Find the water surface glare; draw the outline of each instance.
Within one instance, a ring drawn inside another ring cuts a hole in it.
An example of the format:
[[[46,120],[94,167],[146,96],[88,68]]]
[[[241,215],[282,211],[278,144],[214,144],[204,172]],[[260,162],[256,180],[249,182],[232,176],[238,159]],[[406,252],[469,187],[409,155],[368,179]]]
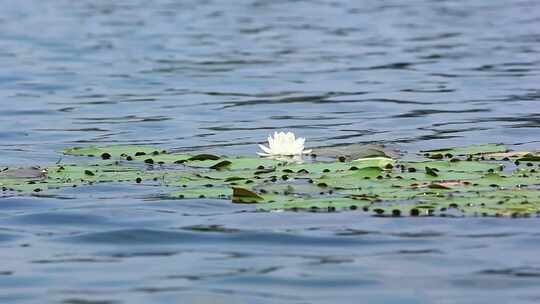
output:
[[[192,150],[231,154],[254,154],[270,132],[288,128],[308,139],[307,147],[357,143],[381,143],[406,151],[474,143],[503,142],[517,149],[540,149],[540,1],[527,0],[436,1],[224,0],[44,1],[7,1],[0,11],[0,165],[48,165],[60,160],[59,150],[73,145],[150,144],[173,150]],[[66,189],[62,195],[28,197],[0,196],[0,303],[116,304],[121,303],[342,303],[354,302],[385,303],[537,303],[540,299],[540,234],[538,219],[432,218],[375,218],[358,211],[335,213],[260,213],[252,206],[241,206],[214,200],[149,200],[155,189],[115,184]]]

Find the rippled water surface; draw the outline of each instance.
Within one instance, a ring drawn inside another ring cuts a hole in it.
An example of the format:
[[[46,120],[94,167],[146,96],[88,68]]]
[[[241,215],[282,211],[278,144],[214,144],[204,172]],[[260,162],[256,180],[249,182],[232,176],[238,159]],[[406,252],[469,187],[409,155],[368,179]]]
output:
[[[520,149],[540,148],[540,1],[325,1],[204,0],[200,1],[4,1],[0,13],[0,164],[5,165],[46,165],[60,160],[57,151],[72,145],[123,143],[152,144],[175,150],[193,150],[235,154],[254,154],[257,146],[274,129],[290,129],[308,138],[309,147],[353,143],[381,143],[404,150],[500,141]],[[156,190],[121,184],[106,184],[66,190],[61,197],[0,197],[0,303],[352,303],[538,303],[540,299],[540,232],[538,218],[514,219],[374,218],[359,212],[325,213],[256,213],[251,206],[239,206],[216,200],[183,201],[151,199]]]

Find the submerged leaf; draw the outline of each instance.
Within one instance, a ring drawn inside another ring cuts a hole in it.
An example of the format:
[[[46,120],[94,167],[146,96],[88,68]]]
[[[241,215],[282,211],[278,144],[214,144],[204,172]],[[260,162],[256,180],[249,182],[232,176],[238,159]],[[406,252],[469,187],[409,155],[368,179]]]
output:
[[[265,199],[252,191],[244,188],[237,187],[233,187],[233,195],[232,202],[235,203],[243,203],[247,204],[256,203],[264,200]]]

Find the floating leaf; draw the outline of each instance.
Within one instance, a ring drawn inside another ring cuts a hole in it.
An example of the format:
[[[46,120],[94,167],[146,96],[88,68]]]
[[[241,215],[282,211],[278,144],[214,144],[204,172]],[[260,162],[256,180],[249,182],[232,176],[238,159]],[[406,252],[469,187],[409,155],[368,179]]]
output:
[[[201,198],[222,199],[230,199],[232,195],[232,189],[228,187],[213,187],[209,188],[203,188],[187,189],[176,191],[169,193],[169,196],[174,198],[197,199]]]
[[[507,152],[505,145],[476,145],[474,146],[443,149],[428,151],[427,155],[419,154],[416,161],[395,160],[385,157],[366,157],[352,161],[338,157],[338,161],[327,162],[306,158],[303,163],[259,157],[220,157],[208,154],[191,155],[167,153],[155,148],[144,146],[119,146],[75,148],[65,150],[68,155],[92,155],[103,159],[89,164],[84,162],[51,166],[44,171],[39,168],[22,169],[12,168],[0,170],[0,184],[2,191],[8,195],[31,195],[44,191],[59,191],[66,187],[108,182],[124,182],[150,185],[167,189],[169,197],[192,199],[206,198],[230,200],[236,203],[257,203],[260,210],[306,210],[315,211],[360,210],[379,216],[464,216],[468,215],[487,216],[526,216],[540,214],[540,169],[535,165],[538,155],[527,152]]]
[[[185,162],[193,156],[185,154],[175,154],[177,153],[165,154],[162,153],[157,155],[151,154],[140,155],[135,157],[128,156],[124,158],[129,161],[145,161],[146,163],[157,164],[181,164]],[[152,161],[146,161],[150,159]]]
[[[217,170],[222,169],[231,165],[232,163],[231,161],[225,160],[220,162],[219,162],[215,164],[208,168],[212,169],[216,169]]]
[[[518,161],[527,162],[539,162],[540,160],[540,156],[532,155],[527,155],[523,157],[518,159]]]
[[[314,183],[323,187],[333,187],[339,189],[355,189],[364,187],[368,184],[370,179],[383,179],[382,170],[377,167],[368,167],[344,173],[340,173],[334,174],[324,175],[320,178],[314,181]]]
[[[193,160],[183,163],[187,166],[198,168],[210,168],[216,165],[225,160],[231,163],[226,167],[231,170],[254,170],[260,168],[267,168],[274,167],[281,162],[271,159],[257,158],[239,157],[237,158],[228,158],[216,160],[201,160],[203,161]]]
[[[378,157],[391,158],[398,155],[397,153],[389,150],[380,145],[366,144],[349,144],[347,145],[343,145],[332,147],[325,147],[312,149],[312,153],[318,156],[329,157],[337,159],[341,159],[344,161],[350,161],[355,159],[364,158]]]
[[[284,181],[280,183],[266,184],[258,185],[253,188],[255,190],[262,193],[267,193],[277,195],[292,195],[313,196],[317,196],[321,194],[324,190],[320,187],[312,183],[301,182],[299,183],[293,183]]]
[[[273,202],[263,203],[258,204],[258,209],[266,211],[275,210],[301,210],[324,211],[353,210],[357,210],[369,205],[369,202],[340,197],[316,198],[295,198],[285,199],[283,197]]]
[[[315,163],[291,164],[286,165],[281,168],[283,170],[289,170],[296,173],[301,172],[312,174],[330,173],[331,172],[346,171],[355,166],[351,163],[339,162],[317,162]]]
[[[219,160],[220,158],[220,157],[215,155],[209,154],[199,154],[194,156],[193,156],[188,159],[190,161],[197,161],[214,160]]]
[[[489,158],[504,158],[521,157],[526,156],[532,154],[531,152],[523,151],[511,151],[507,152],[503,152],[487,153],[482,155]]]
[[[132,156],[149,155],[155,153],[162,153],[160,149],[153,147],[148,146],[126,145],[110,145],[112,146],[97,147],[93,146],[68,148],[63,150],[63,154],[81,156],[100,157],[104,154],[109,156],[104,158],[111,158],[111,157],[116,159],[122,156]]]
[[[501,167],[501,163],[496,163],[476,161],[437,161],[433,160],[431,161],[402,163],[403,167],[407,169],[412,168],[416,169],[416,171],[423,171],[427,167],[438,170],[437,173],[442,172],[465,172],[469,173],[476,172],[483,172],[492,170],[495,171],[499,171]]]
[[[260,170],[272,168],[276,167],[279,164],[283,164],[280,161],[267,158],[243,157],[237,157],[233,158],[227,158],[227,160],[231,161],[230,170]]]
[[[420,151],[430,154],[437,154],[442,153],[456,155],[474,155],[488,153],[496,153],[507,152],[508,148],[504,145],[500,144],[483,144],[481,145],[473,145],[461,147],[454,147],[428,150]]]
[[[375,157],[371,158],[363,158],[357,159],[351,162],[352,165],[357,167],[360,168],[371,167],[388,168],[392,168],[393,166],[396,162],[394,159],[383,157]]]

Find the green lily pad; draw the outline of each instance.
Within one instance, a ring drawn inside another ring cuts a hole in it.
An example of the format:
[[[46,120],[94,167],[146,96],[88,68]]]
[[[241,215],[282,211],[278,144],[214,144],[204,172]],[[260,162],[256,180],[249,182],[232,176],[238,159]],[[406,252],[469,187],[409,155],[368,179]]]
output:
[[[202,198],[221,199],[231,199],[232,195],[232,189],[229,187],[213,187],[209,188],[197,188],[185,189],[176,191],[169,193],[169,196],[173,198],[198,199]]]
[[[368,184],[370,179],[377,179],[381,180],[384,179],[384,174],[383,170],[377,167],[369,167],[351,171],[332,174],[324,175],[320,178],[313,182],[321,187],[331,187],[339,189],[356,189],[364,187]]]
[[[230,162],[226,167],[231,170],[255,170],[259,168],[269,168],[277,166],[280,162],[276,160],[261,158],[241,157],[236,158],[223,158],[216,160],[191,160],[184,162],[185,165],[196,168],[215,168],[221,163],[225,161]]]
[[[152,185],[158,191],[167,191],[169,197],[191,199],[207,198],[228,200],[235,203],[254,203],[259,210],[358,210],[379,216],[475,216],[530,216],[540,213],[540,170],[536,164],[538,155],[517,151],[507,152],[506,146],[489,144],[427,151],[417,155],[414,161],[396,160],[383,156],[367,157],[351,160],[354,151],[349,151],[348,157],[338,157],[337,161],[320,161],[316,158],[299,163],[295,160],[252,157],[236,157],[199,154],[194,155],[167,153],[153,147],[141,146],[116,146],[75,148],[67,149],[63,152],[70,155],[96,156],[107,160],[84,161],[52,166],[43,170],[39,168],[12,168],[0,170],[0,187],[5,192],[26,195],[68,187],[110,182],[140,183]]]
[[[74,147],[63,150],[63,153],[69,155],[82,156],[97,157],[101,157],[105,159],[113,158],[116,159],[120,158],[122,156],[131,156],[133,157],[138,156],[149,155],[158,153],[162,153],[162,150],[154,147],[148,146],[126,145],[109,145],[111,146],[98,147],[94,146],[80,147]]]
[[[446,154],[451,154],[457,156],[461,156],[474,155],[488,153],[503,152],[507,152],[508,148],[504,145],[500,144],[483,144],[479,145],[473,145],[461,147],[454,147],[428,150],[420,151],[432,155],[443,153]]]
[[[314,175],[325,173],[344,171],[348,170],[354,166],[354,165],[350,163],[340,162],[316,162],[314,163],[292,164],[285,165],[280,169],[284,170],[288,170],[294,173],[299,173],[303,172],[307,174],[316,174]]]
[[[324,192],[329,190],[322,188],[312,183],[308,183],[304,182],[294,183],[285,181],[278,183],[273,183],[259,184],[253,188],[255,191],[263,193],[268,193],[276,195],[285,195],[312,196],[317,196]]]
[[[134,157],[129,157],[131,156],[124,157],[125,160],[130,161],[140,161],[144,162],[148,164],[182,164],[192,157],[191,155],[183,154],[175,154],[177,153],[167,154],[162,153],[160,154],[149,154],[141,155]]]
[[[393,166],[396,162],[394,159],[383,157],[373,157],[369,158],[360,158],[355,160],[351,162],[352,165],[357,167],[360,168],[370,167],[389,168],[387,167],[392,168]]]
[[[308,210],[314,211],[316,210],[325,211],[356,210],[369,205],[369,202],[351,199],[351,198],[338,197],[316,198],[292,198],[286,199],[282,197],[282,198],[272,202],[261,203],[257,206],[259,210],[267,211],[284,210]]]
[[[349,144],[345,145],[331,147],[324,147],[312,149],[312,152],[314,155],[339,159],[341,158],[344,161],[351,161],[356,159],[365,158],[379,157],[390,158],[397,156],[397,153],[389,150],[380,145],[368,144]]]
[[[499,171],[502,163],[496,163],[476,161],[443,161],[445,160],[437,161],[432,161],[414,162],[402,163],[403,167],[408,170],[411,168],[415,169],[415,171],[426,171],[425,167],[438,170],[438,172],[463,172],[467,173],[476,172]]]
[[[110,159],[119,159],[129,161],[140,161],[149,164],[179,164],[193,158],[195,156],[184,154],[172,153],[168,153],[165,151],[154,147],[148,146],[124,145],[110,145],[112,146],[98,147],[93,146],[83,147],[75,147],[66,149],[62,152],[67,155],[81,156],[96,157],[100,157],[105,160]]]
[[[460,196],[445,196],[434,198],[428,198],[423,201],[448,209],[456,209],[464,215],[502,216],[511,216],[515,214],[534,214],[540,211],[540,196],[538,191],[518,190],[502,190],[498,191],[492,191],[476,193],[470,193]]]
[[[527,162],[540,162],[540,156],[534,155],[528,155],[518,159],[518,161]]]
[[[110,164],[105,164],[83,165],[83,166],[71,164],[72,165],[59,165],[48,169],[47,180],[53,180],[57,182],[68,183],[106,182],[135,181],[137,177],[141,177],[144,173],[137,168]]]

